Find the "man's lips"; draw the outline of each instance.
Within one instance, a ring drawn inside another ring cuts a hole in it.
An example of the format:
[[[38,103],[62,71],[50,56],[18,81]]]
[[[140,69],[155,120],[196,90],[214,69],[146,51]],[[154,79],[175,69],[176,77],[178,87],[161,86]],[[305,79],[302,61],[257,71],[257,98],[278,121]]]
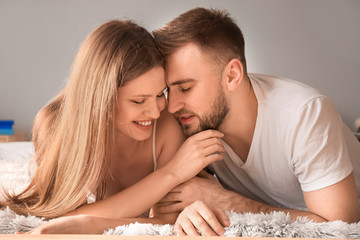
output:
[[[181,123],[186,124],[190,123],[195,117],[195,115],[187,115],[185,116],[178,116],[178,120],[179,119]]]

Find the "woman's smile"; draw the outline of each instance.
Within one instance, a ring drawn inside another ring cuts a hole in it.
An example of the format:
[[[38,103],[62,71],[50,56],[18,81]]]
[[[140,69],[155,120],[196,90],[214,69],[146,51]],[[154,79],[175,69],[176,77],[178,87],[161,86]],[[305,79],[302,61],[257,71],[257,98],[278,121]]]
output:
[[[132,122],[136,125],[135,126],[143,130],[147,130],[151,128],[152,128],[153,122],[153,120],[148,120],[146,121],[134,121]]]

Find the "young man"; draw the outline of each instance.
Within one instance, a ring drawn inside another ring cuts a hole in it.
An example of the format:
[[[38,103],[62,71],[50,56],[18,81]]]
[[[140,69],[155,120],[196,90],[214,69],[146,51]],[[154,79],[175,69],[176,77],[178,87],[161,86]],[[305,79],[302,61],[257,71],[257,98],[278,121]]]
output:
[[[343,122],[330,99],[315,89],[298,82],[282,78],[247,73],[242,32],[226,12],[196,8],[185,13],[153,33],[166,60],[166,78],[170,90],[168,110],[175,115],[187,136],[208,129],[217,129],[224,134],[223,140],[227,153],[224,157],[224,161],[211,164],[208,169],[216,175],[222,186],[210,175],[195,178],[177,187],[163,199],[157,210],[163,213],[183,210],[174,227],[178,234],[199,235],[196,230],[205,235],[223,234],[224,212],[232,210],[236,212],[269,213],[273,211],[283,211],[289,213],[291,217],[304,216],[315,221],[342,220],[348,222],[359,222],[360,162],[360,144]]]

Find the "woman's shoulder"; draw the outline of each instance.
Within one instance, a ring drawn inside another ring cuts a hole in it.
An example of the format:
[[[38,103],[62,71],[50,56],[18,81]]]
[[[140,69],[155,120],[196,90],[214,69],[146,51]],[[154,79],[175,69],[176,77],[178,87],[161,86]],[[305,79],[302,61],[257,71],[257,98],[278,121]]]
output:
[[[158,120],[157,121],[157,128],[156,130],[157,138],[166,138],[179,136],[180,137],[184,137],[181,127],[177,121],[174,116],[165,109],[165,110],[162,111],[160,116]]]
[[[156,139],[156,153],[158,161],[158,166],[161,167],[169,161],[173,156],[181,145],[185,140],[185,137],[179,124],[173,115],[166,110],[164,110],[161,114],[160,118],[157,120]]]

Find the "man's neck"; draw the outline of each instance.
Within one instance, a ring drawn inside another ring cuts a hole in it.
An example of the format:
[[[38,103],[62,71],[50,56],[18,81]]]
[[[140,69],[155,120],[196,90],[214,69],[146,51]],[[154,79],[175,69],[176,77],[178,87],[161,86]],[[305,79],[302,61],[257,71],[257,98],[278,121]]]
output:
[[[231,109],[223,124],[220,126],[219,130],[225,134],[223,140],[228,143],[244,162],[246,161],[251,145],[256,123],[257,115],[257,100],[249,79],[245,78],[240,84],[237,90],[231,95],[230,100]]]

